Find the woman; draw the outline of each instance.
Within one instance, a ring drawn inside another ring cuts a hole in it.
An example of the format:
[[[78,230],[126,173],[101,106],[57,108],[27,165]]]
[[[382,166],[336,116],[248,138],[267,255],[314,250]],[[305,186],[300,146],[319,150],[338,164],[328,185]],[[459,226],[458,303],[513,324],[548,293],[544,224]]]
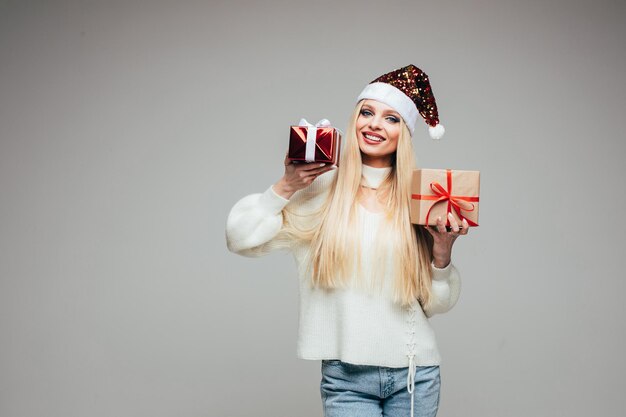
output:
[[[226,236],[229,250],[245,256],[260,256],[276,249],[291,249],[298,265],[300,289],[299,333],[297,353],[299,358],[322,361],[321,393],[325,417],[360,416],[436,416],[439,400],[440,376],[439,372],[440,356],[428,317],[453,308],[459,296],[460,280],[458,272],[451,262],[452,245],[458,236],[467,234],[469,224],[464,220],[460,226],[451,215],[447,231],[445,219],[439,218],[435,227],[415,226],[409,222],[410,183],[415,161],[411,139],[419,114],[427,121],[432,138],[439,138],[443,133],[427,76],[417,67],[410,65],[382,76],[371,82],[360,94],[344,140],[339,169],[318,164],[292,164],[285,158],[285,175],[262,194],[251,194],[234,204],[227,221]]]

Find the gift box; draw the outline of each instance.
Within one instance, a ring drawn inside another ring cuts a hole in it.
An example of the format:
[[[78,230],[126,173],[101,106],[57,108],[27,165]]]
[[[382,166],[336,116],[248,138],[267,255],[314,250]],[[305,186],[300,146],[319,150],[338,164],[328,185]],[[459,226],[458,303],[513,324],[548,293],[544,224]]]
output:
[[[290,126],[290,137],[288,154],[288,158],[295,163],[310,162],[328,163],[338,167],[341,138],[341,134],[339,130],[331,126],[329,121],[324,119],[315,125],[309,123],[302,119],[299,126]]]
[[[478,226],[479,192],[479,171],[468,171],[445,169],[418,169],[413,171],[410,213],[411,223],[423,225],[436,225],[436,220],[439,216],[446,221],[446,226],[450,226],[450,220],[447,213],[452,213],[458,224],[465,218],[470,226]]]

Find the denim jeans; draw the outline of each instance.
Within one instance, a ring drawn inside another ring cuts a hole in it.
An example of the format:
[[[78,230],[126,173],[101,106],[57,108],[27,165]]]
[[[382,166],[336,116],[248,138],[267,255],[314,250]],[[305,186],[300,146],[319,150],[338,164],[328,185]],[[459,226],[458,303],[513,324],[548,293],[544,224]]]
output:
[[[409,417],[411,405],[410,400],[410,394],[407,390],[407,379],[408,367],[402,368],[394,368],[364,365],[356,365],[336,360],[322,360],[321,368],[322,374],[320,389],[325,417]],[[415,374],[414,397],[414,417],[435,417],[438,409],[440,392],[440,377],[439,366],[418,366]]]

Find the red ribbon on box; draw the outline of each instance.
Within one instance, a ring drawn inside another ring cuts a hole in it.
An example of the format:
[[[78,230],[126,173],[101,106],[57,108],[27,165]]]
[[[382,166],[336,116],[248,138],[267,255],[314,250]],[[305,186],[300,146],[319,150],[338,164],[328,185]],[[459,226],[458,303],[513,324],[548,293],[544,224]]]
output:
[[[428,221],[431,210],[438,202],[444,201],[448,201],[447,209],[447,213],[450,213],[452,208],[453,208],[461,220],[465,219],[470,226],[478,226],[478,224],[468,219],[461,215],[461,210],[469,211],[473,211],[475,207],[470,201],[478,202],[480,197],[474,196],[461,196],[451,195],[452,185],[452,170],[448,169],[446,170],[447,178],[447,191],[439,182],[434,182],[430,183],[431,189],[435,195],[412,194],[412,199],[423,200],[433,200],[435,201],[427,212],[425,223],[428,225]],[[449,218],[446,217],[446,226],[450,226]]]

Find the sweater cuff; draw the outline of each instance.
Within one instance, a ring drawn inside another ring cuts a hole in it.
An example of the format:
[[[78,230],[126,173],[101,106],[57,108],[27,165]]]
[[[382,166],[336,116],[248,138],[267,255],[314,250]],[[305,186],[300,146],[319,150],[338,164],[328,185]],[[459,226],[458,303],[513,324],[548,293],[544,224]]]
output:
[[[280,213],[284,207],[288,204],[289,200],[279,195],[273,190],[271,185],[261,196],[259,202],[261,208],[267,212],[274,214]]]
[[[445,281],[449,279],[451,272],[452,264],[451,260],[447,266],[443,268],[439,268],[434,265],[434,261],[431,261],[432,276],[432,280],[439,281]]]

